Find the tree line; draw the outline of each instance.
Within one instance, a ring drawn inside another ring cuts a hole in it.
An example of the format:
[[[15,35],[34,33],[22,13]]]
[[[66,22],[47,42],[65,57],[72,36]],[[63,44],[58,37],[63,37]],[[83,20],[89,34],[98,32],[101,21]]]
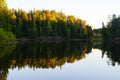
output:
[[[109,39],[107,38],[111,39],[120,40],[120,16],[116,16],[115,14],[113,15],[112,16],[109,20],[106,26],[105,26],[103,22],[102,24],[102,34],[104,39]]]
[[[11,32],[10,28],[11,30],[12,27],[10,23],[9,11],[7,6],[4,0],[0,0],[0,42],[3,41],[8,41],[15,40],[15,35]]]
[[[112,16],[109,16],[107,24],[105,25],[103,21],[102,24],[102,28],[95,29],[91,30],[93,31],[93,37],[96,38],[103,38],[104,41],[111,41],[109,42],[114,41],[119,41],[120,39],[120,16],[116,16],[114,13]]]
[[[28,12],[21,9],[16,10],[14,9],[8,9],[7,4],[6,6],[5,0],[1,0],[0,5],[0,20],[1,20],[0,24],[0,28],[8,32],[8,31],[14,34],[16,38],[35,38],[48,37],[52,37],[69,38],[82,38],[87,39],[92,37],[92,27],[86,23],[86,21],[76,17],[72,15],[66,15],[61,11],[57,12],[56,10],[39,10],[33,9],[35,10],[29,10]]]

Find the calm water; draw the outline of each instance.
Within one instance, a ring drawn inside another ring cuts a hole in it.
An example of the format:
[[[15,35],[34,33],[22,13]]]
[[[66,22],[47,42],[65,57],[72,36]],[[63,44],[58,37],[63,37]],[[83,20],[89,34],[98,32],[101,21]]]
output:
[[[90,43],[92,42],[64,42],[58,43],[60,42],[52,43],[45,42],[43,43],[36,43],[32,42],[30,43],[19,44],[9,45],[0,45],[0,80],[120,80],[120,45],[118,44],[102,44],[98,42]]]

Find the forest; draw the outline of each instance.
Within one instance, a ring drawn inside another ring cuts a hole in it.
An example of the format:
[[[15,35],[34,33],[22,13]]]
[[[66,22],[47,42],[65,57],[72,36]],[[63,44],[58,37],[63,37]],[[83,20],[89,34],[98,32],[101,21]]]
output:
[[[114,13],[105,27],[104,22],[102,25],[102,35],[104,39],[108,39],[106,38],[111,39],[120,40],[120,16],[116,16]]]
[[[83,39],[87,40],[96,39],[110,40],[114,39],[115,40],[120,40],[120,16],[116,16],[115,14],[111,16],[110,17],[108,23],[107,21],[107,25],[104,25],[104,22],[100,24],[102,24],[102,28],[96,29],[92,29],[92,26],[88,25],[85,20],[78,18],[72,15],[67,15],[62,12],[63,11],[50,10],[37,10],[37,9],[26,11],[21,9],[15,10],[17,9],[10,9],[8,8],[5,0],[0,0],[0,42],[6,42],[13,41],[21,39],[37,39],[39,40],[51,38],[54,39]]]
[[[101,38],[102,37],[104,41],[111,41],[109,42],[114,41],[119,41],[120,39],[120,16],[116,16],[114,13],[112,16],[109,16],[109,19],[106,25],[105,25],[103,21],[102,23],[102,28],[97,29],[93,29],[93,34],[96,35],[97,38]]]
[[[85,39],[91,39],[92,35],[92,27],[86,23],[86,21],[76,17],[72,15],[66,15],[61,11],[57,12],[56,10],[39,10],[33,9],[35,10],[29,10],[28,12],[21,9],[16,10],[14,9],[10,9],[8,8],[6,2],[5,4],[5,0],[1,0],[0,3],[0,37],[1,41],[6,41],[18,39],[36,39],[40,39],[45,37],[49,38],[48,37],[62,38],[69,39],[76,39],[80,38]]]

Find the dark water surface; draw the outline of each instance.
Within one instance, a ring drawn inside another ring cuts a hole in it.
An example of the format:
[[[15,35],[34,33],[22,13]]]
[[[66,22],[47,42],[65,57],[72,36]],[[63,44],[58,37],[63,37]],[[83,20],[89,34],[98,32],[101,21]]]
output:
[[[118,44],[108,44],[104,43],[104,44],[97,42],[53,42],[42,42],[44,43],[36,42],[31,42],[27,43],[21,44],[3,45],[0,45],[0,80],[120,80],[120,45]]]

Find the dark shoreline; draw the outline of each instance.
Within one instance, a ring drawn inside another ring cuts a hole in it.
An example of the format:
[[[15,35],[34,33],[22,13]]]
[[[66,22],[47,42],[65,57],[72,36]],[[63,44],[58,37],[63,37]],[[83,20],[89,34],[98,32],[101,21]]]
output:
[[[74,39],[62,38],[58,38],[60,37],[56,38],[50,37],[45,38],[46,37],[42,38],[32,39],[17,39],[16,41],[20,42],[24,42],[22,43],[29,41],[27,42],[31,41],[44,42],[59,42],[72,41],[91,41],[93,39]]]
[[[112,39],[107,39],[103,40],[102,38],[98,38],[88,39],[72,39],[74,38],[70,39],[69,38],[65,38],[55,37],[57,38],[49,37],[45,37],[43,38],[32,39],[26,38],[17,39],[13,41],[6,41],[8,42],[1,41],[0,44],[8,44],[21,43],[32,42],[36,41],[37,42],[60,42],[73,41],[102,41],[106,43],[111,43],[120,44],[120,40]]]

